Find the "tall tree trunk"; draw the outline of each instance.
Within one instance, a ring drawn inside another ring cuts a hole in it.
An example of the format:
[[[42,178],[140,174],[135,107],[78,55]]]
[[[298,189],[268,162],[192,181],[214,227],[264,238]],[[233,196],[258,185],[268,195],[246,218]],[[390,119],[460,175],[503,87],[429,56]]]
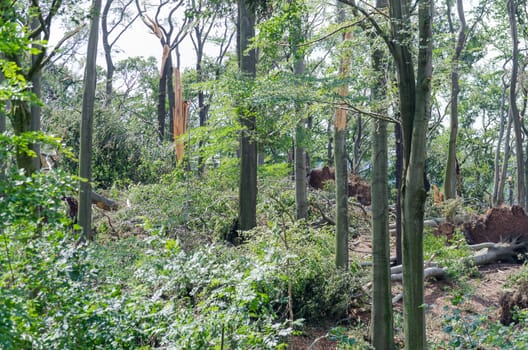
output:
[[[427,194],[424,188],[424,181],[423,177],[426,154],[426,145],[428,122],[430,114],[430,105],[432,66],[432,10],[433,6],[431,0],[419,0],[419,47],[417,63],[417,78],[414,116],[412,124],[412,138],[408,163],[405,169],[405,176],[403,206],[403,238],[402,242],[403,260],[404,312],[405,349],[410,350],[421,350],[426,348],[424,297],[423,270],[423,225],[425,201]]]
[[[391,294],[390,265],[390,249],[388,193],[388,163],[387,122],[380,119],[373,119],[372,124],[372,227],[373,287],[373,295],[371,315],[372,344],[375,349],[384,350],[390,350],[394,348],[393,339],[392,305]],[[378,49],[373,54],[373,67],[378,77],[372,89],[372,95],[377,104],[382,105],[385,99],[386,82],[383,64],[384,52]],[[386,2],[378,0],[376,8],[386,8]],[[386,109],[384,108],[377,113],[386,114]]]
[[[307,175],[306,154],[305,146],[306,142],[306,123],[304,117],[300,116],[300,119],[297,124],[295,130],[295,187],[296,209],[296,215],[297,219],[302,219],[307,218],[308,211],[307,200],[307,184],[306,179]],[[300,57],[296,60],[294,70],[296,75],[301,76],[304,74],[304,57]],[[296,111],[299,115],[303,113],[302,108],[299,104],[296,109]]]
[[[508,169],[509,163],[509,159],[511,155],[511,146],[510,144],[512,124],[513,123],[511,113],[511,109],[508,112],[508,118],[506,130],[504,156],[501,172],[501,175],[499,180],[497,196],[497,205],[502,205],[505,201],[505,194],[506,174]]]
[[[172,111],[169,115],[169,122],[168,135],[170,141],[174,141],[174,113],[176,106],[173,77],[173,68],[171,54],[169,54],[166,63],[166,75],[167,91],[169,106],[169,111]]]
[[[81,177],[79,195],[79,224],[83,231],[82,236],[84,240],[93,240],[93,236],[91,228],[92,210],[91,203],[92,155],[93,118],[96,87],[96,67],[98,36],[99,18],[101,7],[101,0],[93,0],[92,9],[91,14],[92,14],[88,44],[86,66],[84,74],[84,88],[82,108],[82,116],[80,134],[79,176]]]
[[[460,55],[464,46],[466,38],[465,36],[466,24],[463,5],[463,0],[457,0],[457,9],[460,25],[455,45],[455,49],[451,64],[451,107],[450,130],[450,134],[448,152],[448,156],[445,176],[444,191],[446,199],[451,199],[456,198],[457,192],[456,150],[456,146],[458,130],[458,95],[460,90],[459,85],[459,63]],[[454,35],[454,29],[452,25],[452,21],[449,21],[450,25],[450,32]],[[448,4],[448,16],[450,16],[450,7]]]
[[[239,197],[239,230],[248,230],[256,226],[257,173],[257,144],[255,139],[256,119],[249,107],[240,109],[239,117],[242,128],[240,139],[240,174]],[[254,48],[246,52],[251,40],[255,34],[255,8],[250,0],[238,0],[238,54],[239,68],[243,78],[248,81],[248,87],[252,84],[256,76],[256,53]]]
[[[503,175],[500,171],[501,149],[501,145],[503,141],[506,120],[504,111],[505,99],[505,95],[507,87],[504,85],[501,96],[500,112],[499,133],[496,149],[494,163],[494,184],[492,198],[492,206],[499,206],[499,184],[501,179]]]
[[[165,65],[161,69],[160,73],[158,97],[157,113],[158,125],[158,134],[160,142],[163,142],[165,135],[166,106],[167,86],[167,66],[168,68],[167,60],[164,61]],[[169,54],[170,57],[170,51]]]
[[[513,0],[508,0],[507,2],[508,12],[512,42],[512,66],[509,101],[510,103],[511,116],[513,119],[514,130],[515,136],[517,172],[517,202],[520,206],[525,207],[525,194],[524,171],[524,165],[522,131],[521,120],[516,101],[517,93],[516,89],[517,85],[519,60],[518,37],[517,29],[516,8],[517,6]]]
[[[339,106],[336,111],[334,127],[334,153],[335,171],[336,193],[336,267],[348,270],[348,182],[347,159],[346,145],[347,125],[347,112],[344,104]],[[350,62],[350,55],[347,53],[343,53],[343,57],[341,58],[339,76],[342,80],[348,76]],[[339,96],[344,99],[348,94],[348,85],[344,82],[339,88]],[[338,2],[338,19],[341,23],[345,21],[345,15],[342,3]],[[352,37],[350,32],[343,33],[343,42],[348,40]]]
[[[402,188],[403,166],[403,143],[401,127],[401,123],[396,123],[394,127],[396,160],[395,165],[395,176],[397,193],[396,204],[396,217],[395,221],[396,227],[396,264],[402,264],[402,209],[401,205],[402,201]]]

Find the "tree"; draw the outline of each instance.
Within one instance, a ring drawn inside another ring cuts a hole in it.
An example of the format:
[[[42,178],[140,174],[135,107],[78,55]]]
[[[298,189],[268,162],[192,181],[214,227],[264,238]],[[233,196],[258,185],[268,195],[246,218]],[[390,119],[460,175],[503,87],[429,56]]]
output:
[[[128,0],[124,1],[120,0],[107,0],[101,14],[101,34],[105,58],[107,68],[106,75],[106,83],[105,90],[106,94],[105,105],[107,106],[111,105],[113,92],[113,78],[115,70],[115,66],[113,62],[112,53],[112,49],[119,39],[132,25],[139,16],[139,12],[132,17],[129,13],[129,8],[133,3],[134,0]],[[118,17],[111,20],[110,15],[113,11]]]
[[[23,75],[25,82],[32,82],[33,87],[26,86],[34,98],[16,99],[11,100],[11,107],[10,120],[16,135],[40,130],[40,109],[38,100],[40,92],[40,75],[43,68],[50,60],[64,42],[76,33],[76,30],[65,35],[49,53],[40,40],[48,41],[50,37],[52,22],[60,12],[63,2],[59,0],[42,3],[35,1],[27,8],[16,2],[12,3],[4,1],[0,4],[0,21],[14,23],[12,30],[16,30],[31,46],[27,55],[19,50],[8,50],[4,52],[4,59],[20,68],[19,74]],[[39,158],[34,156],[39,152],[38,144],[34,143],[29,146],[33,154],[21,150],[17,151],[17,163],[19,168],[24,169],[28,175],[39,169]],[[30,59],[26,60],[29,55]],[[23,29],[30,28],[30,30]]]
[[[154,18],[149,17],[145,8],[141,8],[139,0],[135,0],[136,6],[143,22],[159,40],[162,47],[162,55],[159,84],[158,97],[158,110],[157,114],[158,122],[158,130],[160,141],[165,140],[165,125],[167,117],[166,108],[167,97],[169,101],[169,133],[172,139],[174,127],[172,117],[176,106],[173,82],[173,73],[172,52],[176,51],[176,67],[180,68],[180,61],[179,46],[188,33],[187,26],[190,18],[185,16],[176,30],[175,24],[178,24],[174,17],[177,12],[183,8],[185,4],[185,0],[179,0],[174,3],[167,0],[161,0],[159,5],[156,9]],[[168,4],[173,4],[168,13],[166,20],[168,24],[163,24],[161,16],[165,6]]]
[[[257,144],[255,139],[256,123],[256,117],[251,106],[244,105],[243,101],[236,102],[243,105],[238,106],[238,117],[242,128],[240,138],[240,173],[239,196],[239,212],[238,217],[240,230],[248,230],[256,226],[257,182]],[[255,35],[255,20],[256,20],[254,3],[249,0],[238,0],[238,34],[237,53],[239,69],[241,75],[247,87],[250,88],[256,76],[256,66],[257,60],[255,48],[249,49],[250,41]]]
[[[457,171],[456,146],[458,130],[458,97],[460,88],[459,85],[459,64],[460,56],[466,40],[466,23],[463,5],[463,0],[457,0],[456,3],[460,25],[451,64],[451,96],[450,105],[451,109],[450,128],[450,135],[448,149],[448,155],[446,167],[444,192],[446,199],[456,198],[457,182]],[[453,22],[449,19],[450,32],[454,34]],[[448,3],[448,18],[451,18],[451,8],[449,0]]]
[[[388,191],[389,187],[388,180],[388,145],[387,120],[373,118],[372,123],[372,184],[371,188],[372,194],[372,246],[373,268],[373,298],[371,314],[372,335],[371,342],[375,349],[384,349],[389,350],[394,348],[393,337],[392,305],[390,271],[390,248]],[[381,114],[387,114],[386,108],[382,107],[385,99],[387,83],[385,78],[386,70],[384,64],[386,58],[383,49],[375,48],[372,57],[373,67],[376,77],[372,90],[373,103],[380,106],[377,111]],[[376,0],[376,8],[381,9],[385,8],[388,3],[384,0]]]
[[[508,0],[507,3],[508,16],[509,20],[512,43],[512,67],[510,85],[509,101],[511,118],[513,119],[513,126],[515,137],[515,148],[517,168],[517,179],[516,183],[517,189],[517,204],[525,208],[525,196],[524,167],[522,131],[522,123],[517,104],[517,85],[519,61],[519,57],[518,38],[516,12],[517,14],[517,3],[512,0]]]
[[[334,154],[336,187],[336,266],[346,270],[348,269],[348,178],[347,163],[346,140],[347,110],[345,105],[339,105],[335,113],[334,132]],[[346,51],[341,59],[339,73],[339,78],[344,79],[348,76],[350,61],[350,57]],[[341,23],[345,21],[345,12],[342,4],[338,2],[338,19]],[[348,86],[343,82],[339,88],[339,94],[341,98],[345,98],[348,94]],[[351,37],[351,32],[345,31],[343,34],[343,42],[348,41]]]
[[[304,219],[308,217],[307,184],[306,180],[307,172],[307,160],[305,144],[307,140],[306,133],[306,118],[302,117],[303,109],[301,104],[297,103],[295,109],[298,121],[295,127],[294,146],[294,159],[295,163],[294,167],[295,181],[296,219]],[[294,75],[301,79],[305,72],[304,54],[299,45],[304,40],[303,25],[303,18],[302,11],[296,8],[300,5],[292,1],[289,11],[292,11],[292,30],[291,37],[293,56],[293,66]]]
[[[229,23],[233,14],[233,9],[231,3],[219,2],[213,2],[202,0],[192,0],[187,11],[187,15],[192,16],[193,22],[192,29],[190,33],[190,37],[196,54],[196,78],[199,83],[204,83],[207,77],[207,73],[204,64],[206,43],[214,34],[215,26],[218,26],[217,19],[224,17],[224,22],[220,25],[224,28],[220,38],[215,38],[219,47],[219,50],[214,62],[215,68],[214,78],[218,80],[220,72],[219,69],[230,45],[235,32]],[[206,124],[209,116],[210,101],[213,93],[200,86],[196,94],[197,98],[199,122],[199,126],[203,128]],[[198,161],[199,165],[199,173],[203,175],[205,168],[205,159],[200,156]],[[204,145],[204,140],[199,140],[199,149]]]
[[[365,16],[388,46],[396,66],[403,146],[402,247],[404,298],[404,319],[405,349],[410,350],[421,350],[426,348],[423,272],[423,225],[425,201],[427,194],[424,187],[424,175],[428,121],[430,116],[430,104],[432,69],[432,0],[418,0],[418,25],[417,56],[413,58],[415,50],[412,45],[416,42],[412,19],[413,3],[408,0],[389,0],[390,35],[386,33],[368,11],[348,0],[340,0],[353,6]]]
[[[79,175],[81,179],[79,190],[79,224],[83,231],[83,240],[93,240],[93,236],[91,228],[92,209],[91,204],[92,191],[91,190],[92,170],[92,149],[93,127],[93,117],[95,100],[96,82],[96,66],[99,23],[99,17],[101,9],[101,0],[93,0],[91,14],[91,21],[89,38],[87,52],[86,66],[84,74],[84,91],[83,96],[80,135],[81,142],[80,146],[79,167]]]

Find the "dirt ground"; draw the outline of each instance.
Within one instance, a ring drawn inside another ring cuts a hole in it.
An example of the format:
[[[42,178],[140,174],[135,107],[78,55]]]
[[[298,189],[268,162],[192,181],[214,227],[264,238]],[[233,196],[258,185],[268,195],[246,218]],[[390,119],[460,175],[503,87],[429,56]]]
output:
[[[504,284],[510,275],[519,269],[521,265],[509,264],[490,264],[479,268],[479,277],[470,280],[473,291],[470,299],[463,302],[456,307],[466,315],[489,314],[493,320],[498,320],[500,311],[499,298]],[[425,282],[425,303],[429,306],[426,312],[427,332],[427,340],[432,343],[438,343],[443,340],[447,340],[447,336],[443,329],[443,323],[444,317],[449,310],[454,308],[452,301],[452,293],[454,286],[445,281],[430,280]],[[304,335],[293,337],[288,349],[297,350],[307,350],[316,339],[321,337],[311,349],[315,350],[331,350],[336,349],[336,343],[323,337],[329,329],[319,328],[307,328]],[[350,255],[367,261],[371,252],[371,243],[368,235],[364,234],[350,241]],[[401,291],[401,283],[393,282],[393,297]],[[359,312],[362,324],[368,324],[368,312]],[[402,300],[393,305],[396,312],[402,312]],[[402,339],[396,338],[396,342],[401,343]]]

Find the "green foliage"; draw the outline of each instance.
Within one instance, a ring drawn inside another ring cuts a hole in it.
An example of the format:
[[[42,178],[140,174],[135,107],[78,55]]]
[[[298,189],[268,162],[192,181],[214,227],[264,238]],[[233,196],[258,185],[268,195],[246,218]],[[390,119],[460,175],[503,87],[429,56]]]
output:
[[[424,236],[424,261],[435,261],[446,270],[447,274],[451,280],[457,283],[457,285],[463,289],[468,286],[465,282],[469,277],[475,275],[478,271],[469,258],[471,255],[471,251],[468,246],[464,236],[460,231],[456,230],[454,235],[451,239],[444,236],[437,236],[427,231]]]
[[[449,309],[447,306],[445,310],[447,314],[444,319],[444,331],[449,337],[449,341],[436,345],[433,349],[492,349],[524,349],[528,343],[528,333],[525,331],[528,324],[528,319],[526,314],[522,314],[519,319],[519,324],[507,326],[502,325],[499,321],[492,321],[489,315],[485,314],[479,315],[465,315],[458,309]]]

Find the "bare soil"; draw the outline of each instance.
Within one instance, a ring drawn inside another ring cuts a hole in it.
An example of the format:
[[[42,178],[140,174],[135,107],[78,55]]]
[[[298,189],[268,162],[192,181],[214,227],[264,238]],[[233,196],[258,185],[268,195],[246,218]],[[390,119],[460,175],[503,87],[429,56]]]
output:
[[[472,291],[471,296],[460,303],[455,307],[465,315],[488,315],[494,321],[500,319],[500,298],[503,287],[509,276],[520,268],[520,265],[497,263],[479,267],[479,276],[474,278],[469,281]],[[425,284],[425,302],[428,306],[426,313],[427,331],[428,342],[435,343],[447,340],[447,336],[443,329],[444,317],[454,309],[453,298],[453,292],[457,287],[446,281],[429,280]],[[308,349],[315,340],[321,337],[315,344],[312,349],[317,350],[332,350],[337,348],[337,343],[323,337],[331,326],[327,329],[323,328],[307,328],[303,335],[293,337],[290,343],[289,349],[296,350]],[[351,239],[349,248],[350,255],[363,261],[369,260],[372,248],[369,234],[362,234],[358,237]],[[350,318],[360,318],[357,322],[365,325],[369,324],[369,317],[368,310],[353,310]],[[402,291],[401,283],[393,283],[392,293],[393,297]],[[402,300],[393,305],[395,312],[402,312]],[[396,342],[403,345],[402,334],[396,334]],[[369,330],[365,329],[364,334],[368,334]]]

